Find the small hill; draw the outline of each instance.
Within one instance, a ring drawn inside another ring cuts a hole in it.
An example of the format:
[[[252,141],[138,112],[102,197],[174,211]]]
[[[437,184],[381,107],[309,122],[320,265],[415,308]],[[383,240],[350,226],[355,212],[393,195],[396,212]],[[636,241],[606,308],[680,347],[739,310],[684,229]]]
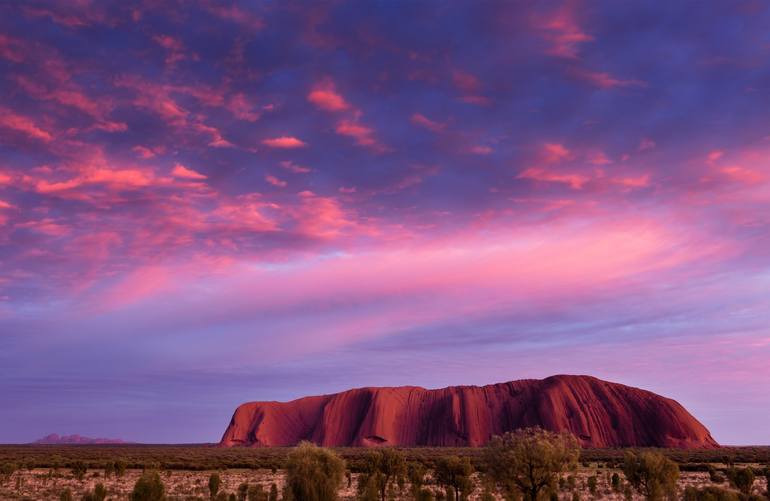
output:
[[[61,436],[55,433],[46,436],[33,442],[35,444],[45,444],[52,445],[57,444],[61,445],[68,444],[81,444],[85,445],[90,444],[122,444],[129,443],[120,439],[102,438],[91,438],[75,434],[73,435],[65,435]]]

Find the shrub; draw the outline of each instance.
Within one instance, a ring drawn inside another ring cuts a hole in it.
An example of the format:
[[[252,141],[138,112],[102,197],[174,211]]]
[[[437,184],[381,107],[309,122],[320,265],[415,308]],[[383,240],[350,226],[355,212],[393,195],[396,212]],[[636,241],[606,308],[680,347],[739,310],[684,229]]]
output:
[[[248,487],[247,496],[248,501],[265,501],[267,497],[261,485],[256,484]]]
[[[269,495],[268,500],[271,501],[278,501],[278,491],[277,486],[274,482],[271,486]]]
[[[0,474],[4,480],[10,479],[14,472],[18,469],[18,465],[8,462],[10,463],[3,463],[0,467]]]
[[[769,500],[770,498],[770,465],[765,467],[764,472],[763,471],[766,481],[766,498],[767,496]]]
[[[115,471],[115,475],[118,477],[122,477],[125,473],[127,466],[126,462],[122,460],[117,460],[119,461],[115,461],[114,465]]]
[[[418,499],[420,491],[422,491],[425,484],[425,478],[427,471],[426,467],[422,463],[416,462],[409,462],[407,466],[407,474],[413,496]]]
[[[594,496],[595,496],[597,492],[597,478],[594,474],[588,478],[588,485],[589,491],[593,497]]]
[[[211,499],[215,499],[218,493],[221,486],[221,476],[217,473],[212,473],[209,478],[208,482],[208,486],[210,493]]]
[[[679,477],[679,468],[677,464],[658,453],[645,452],[638,455],[631,451],[626,451],[624,458],[623,471],[629,483],[648,500],[657,500],[665,498],[675,499],[676,493],[676,483]]]
[[[403,484],[407,468],[405,459],[403,454],[395,449],[388,448],[385,448],[374,451],[370,451],[366,456],[364,462],[363,471],[359,480],[359,497],[370,498],[372,491],[376,490],[381,501],[385,501],[388,489],[393,487],[393,483]]]
[[[415,501],[434,501],[434,497],[432,492],[428,489],[423,488],[418,491],[414,496]],[[490,501],[489,498],[485,498],[483,493],[480,501]],[[495,501],[493,496],[491,501]]]
[[[286,479],[288,490],[296,501],[332,501],[337,499],[337,492],[343,480],[345,469],[345,462],[330,450],[318,447],[310,442],[302,442],[289,454],[287,462],[287,475]]]
[[[249,501],[267,501],[267,495],[261,485],[256,484],[254,485],[250,485],[248,491],[246,491],[246,495]]]
[[[742,493],[746,495],[750,495],[755,479],[754,471],[750,467],[739,469],[733,467],[728,470],[728,476],[732,484]]]
[[[537,501],[539,493],[547,486],[555,484],[556,477],[563,471],[576,469],[579,453],[579,446],[575,437],[567,433],[556,433],[537,428],[526,428],[493,437],[485,448],[484,455],[488,476],[510,497],[515,497],[520,490],[528,501]]]
[[[739,501],[740,497],[736,493],[714,486],[708,486],[700,489],[690,486],[685,488],[683,499],[685,501]]]
[[[611,479],[611,483],[613,491],[617,493],[621,492],[621,482],[620,477],[617,472],[613,472]]]
[[[149,471],[145,471],[136,482],[133,490],[130,496],[130,501],[165,501],[165,487],[158,472]]]
[[[238,486],[238,491],[237,489],[238,494],[237,497],[238,501],[246,501],[248,493],[249,487],[248,483],[244,482]]]
[[[82,498],[82,501],[103,501],[106,497],[107,493],[106,489],[102,483],[97,483],[93,491],[86,492]]]
[[[457,456],[440,457],[436,463],[435,474],[436,482],[440,485],[453,489],[454,493],[454,500],[457,501],[466,498],[472,489],[471,475],[473,474],[473,467],[467,457],[462,459]]]
[[[80,481],[82,481],[87,471],[87,467],[85,463],[81,461],[76,461],[72,463],[71,470],[73,477]]]
[[[73,498],[71,490],[69,488],[65,488],[60,494],[59,499],[61,501],[73,501]]]
[[[707,470],[709,474],[709,478],[711,482],[718,483],[723,483],[725,479],[718,471],[713,465],[708,465]]]

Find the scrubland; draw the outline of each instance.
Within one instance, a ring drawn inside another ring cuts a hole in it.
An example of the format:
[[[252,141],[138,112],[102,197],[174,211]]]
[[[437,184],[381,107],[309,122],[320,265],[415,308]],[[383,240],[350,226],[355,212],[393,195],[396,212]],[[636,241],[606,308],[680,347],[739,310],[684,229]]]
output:
[[[228,449],[211,446],[112,445],[94,446],[0,446],[0,463],[6,471],[0,475],[0,500],[59,500],[68,489],[75,501],[92,492],[98,483],[106,488],[106,499],[119,500],[129,499],[134,486],[144,471],[158,471],[168,500],[212,500],[208,481],[214,473],[222,480],[217,499],[239,499],[238,490],[244,484],[259,485],[266,501],[273,484],[280,500],[288,497],[285,491],[288,448]],[[756,500],[767,495],[767,481],[762,472],[770,462],[770,447],[741,447],[691,451],[656,449],[651,450],[677,462],[680,472],[676,484],[677,498],[684,498],[685,487],[715,486],[738,496],[738,490],[727,478],[729,468],[751,468],[757,473],[750,491]],[[623,449],[607,450],[581,450],[577,469],[559,474],[559,484],[543,499],[578,500],[608,499],[612,500],[645,499],[643,494],[631,488],[623,473]],[[503,499],[501,493],[489,491],[482,449],[464,448],[415,448],[398,450],[407,465],[424,465],[425,473],[422,499],[454,500],[451,490],[437,481],[435,469],[443,457],[468,458],[473,470],[462,498],[470,500]],[[358,486],[366,470],[369,449],[341,448],[333,451],[345,461],[345,476],[338,491],[340,500],[363,499]],[[409,478],[400,483],[388,487],[387,499],[416,499]],[[120,462],[126,470],[119,476],[113,466]],[[613,473],[620,479],[613,484]]]

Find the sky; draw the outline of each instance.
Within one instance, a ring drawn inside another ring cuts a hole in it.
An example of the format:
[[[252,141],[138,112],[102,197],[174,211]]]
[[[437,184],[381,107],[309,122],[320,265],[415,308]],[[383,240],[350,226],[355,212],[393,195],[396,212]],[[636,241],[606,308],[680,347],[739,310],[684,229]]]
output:
[[[0,442],[28,442],[53,432],[157,443],[217,442],[238,403],[256,400],[281,400],[363,386],[484,384],[559,374],[587,374],[657,392],[681,402],[724,444],[770,444],[770,164],[770,8],[763,1],[377,1],[279,2],[32,0],[0,3]]]

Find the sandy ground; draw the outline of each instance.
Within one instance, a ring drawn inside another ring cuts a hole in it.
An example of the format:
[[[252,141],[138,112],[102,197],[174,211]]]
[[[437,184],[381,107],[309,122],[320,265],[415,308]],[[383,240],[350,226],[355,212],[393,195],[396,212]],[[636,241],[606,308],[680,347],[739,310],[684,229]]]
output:
[[[62,491],[67,488],[71,489],[74,501],[79,501],[85,492],[92,489],[99,481],[104,484],[108,492],[107,500],[126,500],[142,470],[128,470],[122,478],[111,477],[105,480],[102,470],[89,470],[82,481],[73,478],[68,469],[59,469],[49,478],[50,469],[36,469],[16,472],[13,476],[0,484],[0,500],[58,500]],[[169,500],[209,500],[208,479],[213,471],[176,471],[161,471],[161,477],[166,487],[166,492]],[[609,475],[618,470],[582,468],[576,475],[576,488],[582,500],[598,499],[617,500],[625,499],[623,492],[617,493],[612,491]],[[267,493],[274,482],[280,493],[284,483],[283,471],[230,469],[218,472],[222,480],[222,490],[234,494],[242,482],[261,485]],[[681,490],[690,485],[701,487],[710,484],[707,473],[683,472],[680,477],[679,485]],[[346,481],[340,491],[340,500],[355,500],[356,474],[349,489]],[[766,491],[765,478],[758,478],[754,485],[754,491],[757,495]],[[595,496],[588,491],[588,477],[597,475],[597,487]],[[572,501],[572,491],[565,490],[560,493],[560,500]],[[470,499],[478,499],[481,489],[477,478],[477,487]],[[635,493],[633,499],[638,500],[643,499]],[[398,499],[410,499],[407,494]],[[729,487],[726,482],[719,487]],[[427,486],[435,490],[437,486]]]

